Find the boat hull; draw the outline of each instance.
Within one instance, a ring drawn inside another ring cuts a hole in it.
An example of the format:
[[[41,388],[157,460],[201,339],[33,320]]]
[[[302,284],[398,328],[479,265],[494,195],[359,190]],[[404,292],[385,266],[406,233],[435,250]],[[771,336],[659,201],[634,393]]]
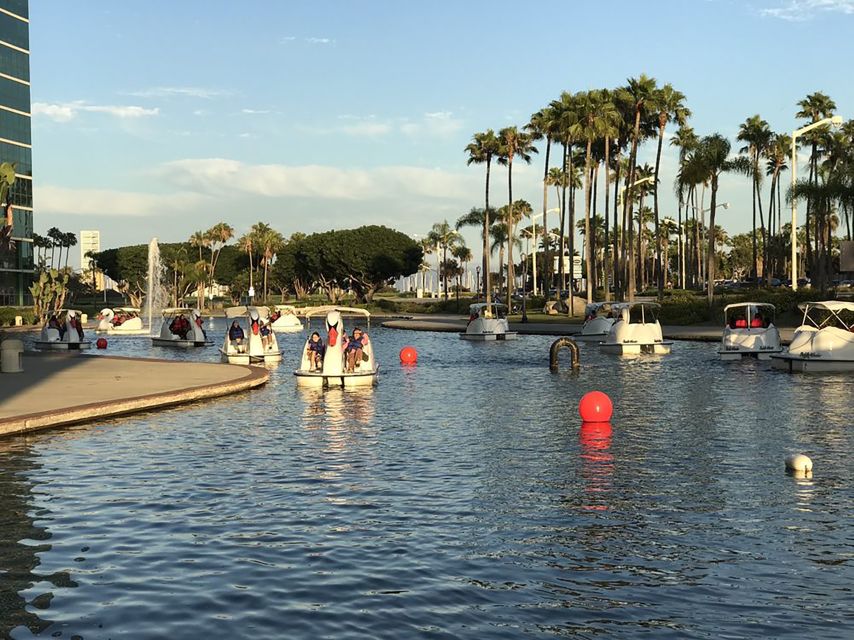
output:
[[[74,351],[87,350],[91,348],[91,342],[89,341],[74,342],[54,341],[46,341],[40,340],[33,343],[37,349],[67,351]]]
[[[798,355],[781,354],[771,356],[772,364],[774,368],[793,373],[850,372],[854,371],[854,360],[849,360],[821,358],[811,358]]]
[[[721,361],[738,361],[747,358],[752,358],[765,361],[770,360],[773,356],[782,352],[782,349],[772,350],[765,350],[761,351],[744,349],[742,350],[720,350],[718,351]]]
[[[259,355],[255,355],[247,353],[226,353],[221,348],[221,360],[229,364],[242,365],[255,365],[262,366],[265,364],[273,364],[281,362],[282,358],[282,352],[270,353]]]
[[[373,386],[378,383],[378,370],[351,373],[325,374],[321,372],[317,372],[301,370],[297,370],[293,372],[297,379],[297,383],[299,387],[315,388],[338,387],[348,388]]]
[[[152,338],[152,342],[153,346],[179,348],[187,348],[211,346],[214,342],[205,340],[200,341],[196,340],[186,340],[176,339]]]
[[[606,352],[621,355],[639,355],[643,354],[656,355],[666,355],[671,353],[672,342],[663,341],[654,343],[608,343],[604,342],[600,343],[601,349]]]
[[[470,341],[495,341],[514,340],[518,338],[518,332],[492,333],[471,333],[461,332],[459,338]]]

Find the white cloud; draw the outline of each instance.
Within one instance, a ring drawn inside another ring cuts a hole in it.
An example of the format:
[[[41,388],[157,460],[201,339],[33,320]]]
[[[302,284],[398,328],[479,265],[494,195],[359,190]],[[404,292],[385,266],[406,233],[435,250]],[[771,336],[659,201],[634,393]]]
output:
[[[423,114],[422,118],[413,122],[406,122],[401,125],[400,130],[404,133],[412,136],[424,134],[430,136],[446,137],[456,133],[463,127],[463,122],[459,119],[455,118],[452,112],[448,111],[443,111],[439,112],[430,112]]]
[[[369,169],[342,169],[328,166],[314,165],[293,166],[273,164],[263,165],[250,165],[234,160],[220,158],[173,160],[154,172],[160,179],[170,182],[180,189],[219,197],[225,194],[237,192],[269,197],[318,198],[328,200],[363,200],[402,199],[413,196],[436,200],[449,199],[466,199],[479,191],[479,178],[470,173],[458,173],[412,166],[392,166]]]
[[[241,109],[241,113],[249,115],[260,115],[269,114],[272,112],[269,110],[262,110],[247,108]]]
[[[417,118],[379,118],[375,115],[361,116],[346,114],[339,115],[337,119],[343,122],[332,126],[301,126],[302,130],[319,135],[333,135],[342,134],[361,137],[379,137],[398,132],[411,137],[444,138],[455,134],[462,129],[464,122],[449,111],[427,112]]]
[[[37,191],[35,205],[41,213],[54,214],[92,216],[120,216],[125,217],[148,216],[160,216],[182,212],[189,208],[197,206],[208,200],[203,194],[191,193],[157,194],[100,189],[78,189],[47,185],[41,185]]]
[[[789,0],[784,4],[778,7],[768,8],[760,10],[761,15],[778,18],[789,21],[803,21],[808,20],[822,13],[840,13],[854,16],[854,0]]]
[[[138,97],[150,98],[161,97],[189,97],[207,99],[228,95],[229,92],[222,90],[199,87],[156,87],[152,88],[130,92],[126,94]]]
[[[336,40],[331,38],[323,37],[309,37],[304,40],[311,44],[335,44]]]
[[[33,116],[45,116],[57,122],[67,122],[73,119],[81,112],[104,113],[120,119],[131,119],[154,116],[160,113],[159,108],[148,108],[132,105],[92,105],[80,100],[68,103],[55,104],[45,103],[32,103],[32,112]]]

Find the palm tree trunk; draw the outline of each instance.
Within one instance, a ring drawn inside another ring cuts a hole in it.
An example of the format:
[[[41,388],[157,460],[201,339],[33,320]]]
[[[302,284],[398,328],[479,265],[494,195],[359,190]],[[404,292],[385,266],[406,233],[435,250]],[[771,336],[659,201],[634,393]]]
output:
[[[562,294],[566,287],[566,275],[564,262],[564,258],[566,250],[565,239],[566,234],[565,232],[567,201],[566,193],[569,177],[566,171],[569,146],[564,140],[563,145],[563,161],[562,168],[565,178],[562,185],[561,210],[560,235],[559,277],[559,285],[558,298],[561,299]]]
[[[614,231],[613,236],[613,273],[615,293],[615,297],[623,300],[624,290],[624,282],[621,271],[621,262],[620,247],[621,235],[618,227],[619,223],[618,208],[618,194],[621,168],[620,163],[620,150],[618,146],[615,158],[614,202],[613,207],[613,226]]]
[[[751,144],[752,168],[752,229],[752,271],[751,276],[755,279],[758,275],[757,249],[756,230],[756,194],[758,187],[758,181],[757,177],[758,167],[758,154],[756,149]]]
[[[632,186],[635,178],[635,170],[641,113],[640,109],[636,109],[634,130],[632,140],[632,146],[630,154],[629,167],[629,174],[626,192],[626,198],[624,202],[624,216],[627,215],[627,211],[626,206],[631,197]],[[628,243],[628,301],[633,302],[635,297],[636,281],[635,259],[632,239],[633,224],[630,218],[628,221],[629,234]]]
[[[548,177],[550,156],[551,138],[546,135],[546,146],[543,183],[543,205],[542,209],[543,217],[544,241],[544,281],[546,290],[543,297],[548,301],[551,285],[551,259],[550,242],[548,222]],[[536,245],[533,251],[537,251]],[[537,274],[534,274],[535,279]]]
[[[592,286],[594,293],[598,289],[599,277],[599,260],[598,256],[599,250],[598,248],[596,223],[597,209],[598,187],[598,175],[599,165],[598,162],[591,168],[592,173],[591,177],[592,185],[592,219],[593,223],[591,233],[588,241],[590,245],[590,252],[592,256],[593,267],[592,278]]]
[[[513,208],[512,185],[512,171],[513,153],[508,153],[508,192],[509,202],[508,206],[507,231],[508,236],[507,241],[508,245],[507,252],[507,273],[506,302],[508,309],[508,314],[512,309],[512,292],[514,285],[513,245]]]
[[[603,264],[604,294],[605,301],[611,301],[610,280],[611,282],[610,273],[611,264],[610,257],[609,230],[609,217],[610,175],[610,163],[609,159],[610,147],[610,136],[605,136],[604,162],[605,176],[605,182],[604,193],[605,197],[604,210],[604,231]]]
[[[484,273],[483,280],[484,296],[486,304],[491,305],[491,290],[490,257],[489,237],[490,221],[489,196],[490,169],[491,159],[487,158],[487,165],[485,195],[484,227],[483,230],[483,269]],[[492,308],[487,305],[487,310]]]
[[[569,172],[568,176],[570,193],[569,198],[568,227],[569,253],[569,272],[568,285],[569,315],[574,318],[574,288],[573,284],[574,276],[574,255],[575,249],[574,245],[575,237],[575,193],[576,191],[573,179],[573,164],[572,151],[570,147],[568,162],[568,166]]]
[[[666,123],[660,121],[653,185],[654,203],[654,232],[656,251],[654,272],[656,281],[657,297],[661,300],[664,283],[661,255],[661,244],[659,240],[659,226],[660,222],[659,213],[658,182],[660,160],[662,149],[663,136],[665,131]]]
[[[592,270],[592,258],[590,225],[591,169],[592,138],[588,137],[586,150],[585,165],[585,184],[584,188],[585,210],[585,258],[587,278],[587,284],[586,291],[588,304],[592,302],[592,283],[593,279]]]
[[[706,273],[707,285],[707,295],[709,306],[713,304],[714,292],[715,262],[715,223],[716,195],[718,184],[718,180],[717,175],[713,175],[711,179],[711,198],[708,234],[708,249]]]

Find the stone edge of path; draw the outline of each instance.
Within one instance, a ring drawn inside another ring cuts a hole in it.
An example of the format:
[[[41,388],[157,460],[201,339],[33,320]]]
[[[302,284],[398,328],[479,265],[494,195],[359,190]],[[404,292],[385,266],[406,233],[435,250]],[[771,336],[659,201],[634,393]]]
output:
[[[238,367],[247,371],[246,375],[233,380],[184,388],[177,390],[130,397],[125,399],[84,404],[61,410],[34,413],[0,420],[0,438],[67,426],[71,425],[186,404],[200,400],[221,397],[257,388],[267,383],[269,379],[269,372],[264,368],[240,365],[223,365],[218,366]],[[100,356],[116,359],[146,362],[162,362],[184,364],[176,361],[157,359],[134,358],[114,356]]]

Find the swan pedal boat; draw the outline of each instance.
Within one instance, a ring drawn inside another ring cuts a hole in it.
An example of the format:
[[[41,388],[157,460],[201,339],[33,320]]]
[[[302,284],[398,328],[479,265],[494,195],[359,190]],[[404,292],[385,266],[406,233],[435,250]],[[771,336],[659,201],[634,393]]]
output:
[[[854,302],[836,300],[832,301],[802,303],[798,306],[804,313],[802,324],[795,331],[787,352],[771,355],[772,365],[776,368],[791,372],[854,372]]]
[[[244,338],[242,344],[230,341],[229,330],[232,322],[229,322],[225,332],[224,344],[220,349],[222,361],[230,364],[247,365],[260,365],[280,362],[282,358],[282,353],[279,348],[275,333],[269,325],[269,309],[265,307],[241,306],[225,308],[226,318],[231,321],[241,318],[245,318],[247,327],[240,326],[244,329]],[[265,348],[262,337],[262,331],[265,327],[269,330],[267,347]]]
[[[153,346],[182,348],[203,347],[212,345],[213,341],[208,339],[202,327],[202,318],[199,309],[183,308],[169,308],[162,311],[163,319],[159,335],[151,338]],[[172,332],[171,328],[173,321],[182,315],[189,321],[189,328],[184,339],[178,334]]]
[[[363,357],[360,362],[356,362],[354,372],[347,372],[345,366],[345,346],[342,338],[345,334],[343,315],[359,315],[366,318],[368,327],[370,326],[370,314],[366,309],[335,306],[324,306],[311,309],[305,312],[306,324],[309,335],[303,347],[300,368],[294,371],[298,387],[313,387],[317,388],[338,387],[348,388],[373,386],[378,383],[379,366],[374,355],[371,337],[363,347]],[[311,340],[310,319],[314,317],[325,315],[324,325],[326,333],[325,348],[321,370],[317,371],[312,368],[308,348]]]
[[[458,335],[462,339],[472,341],[491,341],[515,339],[519,336],[517,332],[509,330],[509,324],[507,318],[507,308],[504,304],[489,302],[491,303],[478,303],[470,305],[470,314],[466,330]]]
[[[661,307],[655,303],[644,302],[626,303],[621,309],[618,316],[604,341],[599,343],[603,351],[623,355],[633,355],[648,354],[665,355],[671,353],[672,341],[663,340],[661,327],[656,317]]]
[[[748,357],[769,361],[773,354],[778,354],[782,352],[779,332],[774,323],[776,308],[770,303],[744,302],[727,305],[724,310],[725,324],[718,353],[722,361],[733,361]]]
[[[143,321],[140,315],[140,309],[133,307],[117,307],[113,308],[105,308],[100,311],[98,315],[98,324],[95,330],[98,334],[119,335],[133,335],[150,334],[150,329],[143,328]]]
[[[621,312],[627,303],[611,302],[595,302],[587,305],[585,311],[585,321],[580,332],[572,336],[575,340],[602,340],[606,338]]]
[[[81,311],[61,309],[56,312],[52,313],[42,328],[39,339],[34,342],[37,349],[75,351],[91,349],[91,341],[85,340],[81,320]],[[59,328],[50,325],[52,319],[56,319],[56,323],[64,327],[64,331],[61,335]]]
[[[303,324],[297,316],[297,312],[295,307],[291,305],[274,305],[274,311],[280,314],[278,318],[272,322],[272,327],[276,332],[280,333],[299,332],[303,330]]]

